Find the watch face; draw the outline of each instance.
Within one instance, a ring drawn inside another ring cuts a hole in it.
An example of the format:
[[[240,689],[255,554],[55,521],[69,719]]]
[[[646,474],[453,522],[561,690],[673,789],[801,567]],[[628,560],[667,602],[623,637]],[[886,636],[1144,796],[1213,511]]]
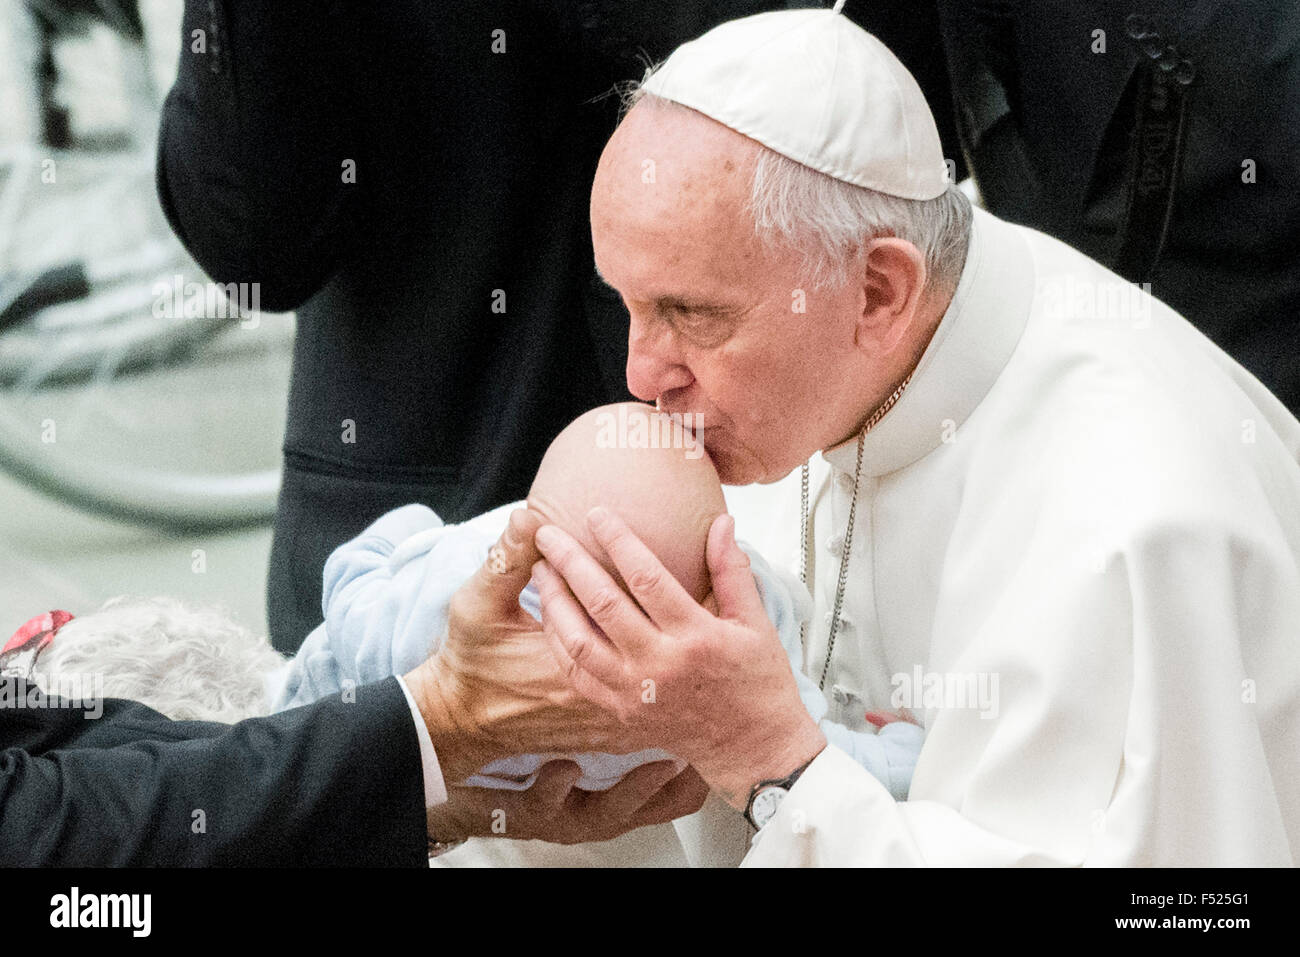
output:
[[[751,812],[754,824],[760,829],[775,815],[781,803],[787,794],[787,790],[780,786],[774,785],[759,792],[754,799]]]

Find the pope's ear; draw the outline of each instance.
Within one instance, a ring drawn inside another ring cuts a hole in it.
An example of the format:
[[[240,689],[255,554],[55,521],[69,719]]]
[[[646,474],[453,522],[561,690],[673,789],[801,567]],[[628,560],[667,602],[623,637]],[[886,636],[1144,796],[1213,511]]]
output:
[[[856,342],[876,355],[888,355],[906,338],[921,310],[928,273],[924,256],[917,246],[908,241],[894,237],[880,237],[867,242],[858,261],[862,265],[863,305],[857,328]]]

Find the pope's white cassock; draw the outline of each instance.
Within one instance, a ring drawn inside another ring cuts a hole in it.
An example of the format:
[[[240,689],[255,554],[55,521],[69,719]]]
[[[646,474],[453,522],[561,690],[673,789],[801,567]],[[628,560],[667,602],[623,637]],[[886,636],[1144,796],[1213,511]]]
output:
[[[927,729],[907,802],[900,802],[850,757],[830,746],[808,767],[765,828],[753,838],[742,816],[713,797],[697,815],[598,845],[570,848],[507,841],[471,842],[439,862],[763,865],[1293,865],[1300,856],[1300,424],[1266,389],[1176,313],[1065,244],[976,209],[969,251],[955,295],[899,402],[866,434],[842,615],[825,679],[832,720],[865,731],[864,711],[908,709]],[[804,102],[835,99],[864,135],[833,141],[865,162],[840,164],[889,178],[891,165],[869,166],[880,151],[931,143],[924,169],[939,165],[938,137],[914,82],[878,42],[824,11],[770,13],[724,26],[668,60],[681,101],[718,117],[752,104],[761,125],[774,96],[744,98],[762,82],[808,87],[781,122],[799,124]],[[811,462],[811,578],[815,607],[801,665],[814,680],[822,675],[853,487],[857,439]],[[797,572],[801,560],[799,472],[774,486],[728,490],[740,536]],[[903,90],[903,120],[884,113],[885,132],[910,124],[911,137],[874,135],[864,89]],[[856,69],[888,82],[844,81]]]
[[[895,803],[867,772],[831,748],[813,763],[745,858],[749,864],[1126,865],[1294,864],[1300,845],[1300,424],[1272,395],[1178,315],[1060,242],[977,211],[970,254],[956,296],[902,399],[866,437],[844,616],[829,670],[833,717],[851,724],[863,709],[909,705],[928,730],[907,803]],[[821,615],[833,604],[857,441],[826,451],[817,471],[815,600]],[[799,525],[796,489],[779,520],[765,546],[792,553]],[[825,657],[827,623],[819,616],[805,652],[805,672],[818,676]]]
[[[976,210],[971,247],[956,295],[901,400],[867,436],[843,613],[826,684],[834,720],[862,730],[865,710],[908,706],[928,731],[907,802],[895,802],[874,778],[833,746],[815,760],[750,848],[744,819],[713,797],[698,815],[603,844],[567,849],[534,842],[472,842],[441,862],[768,865],[1292,865],[1300,850],[1300,423],[1256,381],[1176,313],[1056,240]],[[857,440],[817,456],[813,467],[815,616],[805,654],[805,673],[820,677],[852,485]],[[740,535],[798,571],[798,474],[776,486],[729,490]]]

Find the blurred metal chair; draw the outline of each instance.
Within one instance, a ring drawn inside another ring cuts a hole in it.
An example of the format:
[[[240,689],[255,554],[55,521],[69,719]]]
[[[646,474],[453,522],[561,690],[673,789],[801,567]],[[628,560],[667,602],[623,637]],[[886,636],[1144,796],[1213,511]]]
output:
[[[176,277],[205,278],[172,234],[157,206],[153,183],[154,146],[161,99],[148,54],[147,25],[137,0],[26,0],[1,12],[17,54],[10,100],[24,103],[30,114],[0,141],[0,467],[54,496],[101,514],[175,527],[204,528],[263,523],[273,517],[279,482],[279,436],[293,327],[285,320],[254,336],[226,317],[160,315],[159,299]],[[81,136],[60,60],[60,45],[108,28],[114,38],[112,62],[94,63],[95,70],[115,75],[126,118],[113,135]],[[188,397],[193,414],[158,401],[149,391],[150,381],[167,382],[172,390],[188,379],[215,383]],[[227,391],[244,389],[253,401],[274,406],[261,424],[251,415],[240,424],[238,399]],[[223,426],[242,443],[231,453],[219,441]],[[69,425],[77,425],[77,441],[66,441]]]

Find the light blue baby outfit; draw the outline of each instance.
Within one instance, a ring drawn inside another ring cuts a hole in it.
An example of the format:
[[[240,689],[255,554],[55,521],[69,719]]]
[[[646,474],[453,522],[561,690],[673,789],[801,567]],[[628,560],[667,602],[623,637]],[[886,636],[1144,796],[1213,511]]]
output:
[[[309,635],[296,656],[267,680],[273,711],[304,705],[347,688],[410,672],[429,656],[445,633],[450,598],[484,562],[490,549],[504,531],[510,512],[524,504],[515,502],[458,525],[444,525],[431,509],[414,503],[382,516],[358,537],[336,549],[325,565],[323,596],[324,622]],[[802,700],[830,742],[862,764],[899,800],[905,800],[923,737],[922,728],[904,721],[889,723],[877,733],[854,731],[826,719],[829,704],[814,682],[801,672],[800,624],[811,615],[811,600],[804,585],[791,575],[770,565],[743,542],[766,610],[786,649]],[[656,749],[627,754],[519,755],[494,762],[464,782],[468,785],[520,790],[530,787],[543,763],[560,757],[576,761],[584,771],[576,786],[589,790],[606,790],[637,765],[673,757]],[[540,621],[540,602],[531,583],[520,596],[521,607]]]

